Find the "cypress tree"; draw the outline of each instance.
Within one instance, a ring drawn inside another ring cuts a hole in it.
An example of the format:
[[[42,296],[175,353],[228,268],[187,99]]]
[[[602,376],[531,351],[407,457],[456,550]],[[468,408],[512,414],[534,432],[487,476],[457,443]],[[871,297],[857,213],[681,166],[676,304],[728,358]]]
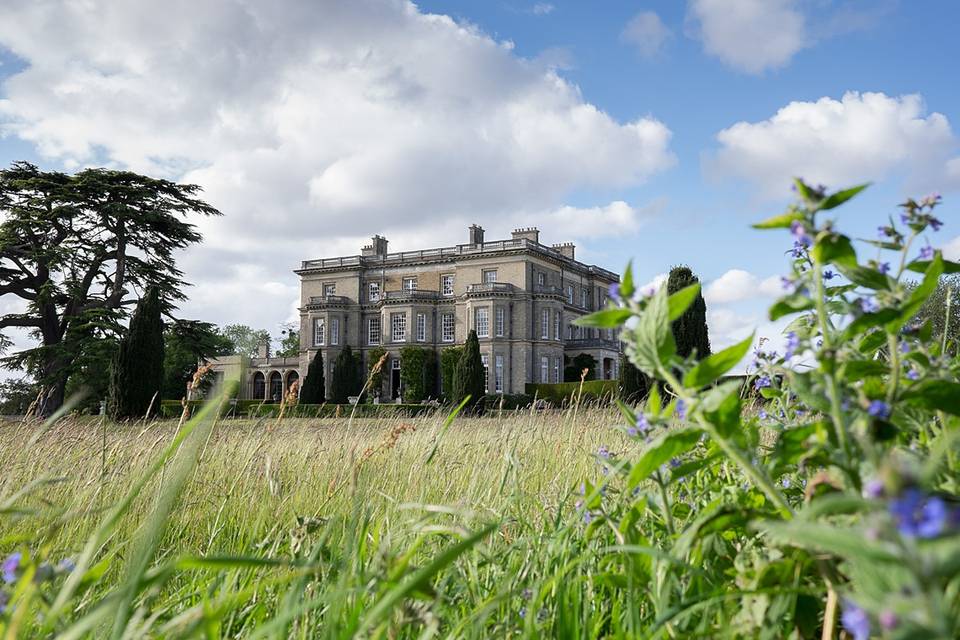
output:
[[[359,371],[357,360],[353,355],[351,348],[348,344],[340,352],[335,360],[330,393],[331,401],[337,404],[347,404],[349,396],[359,395],[360,388],[358,387]]]
[[[619,384],[621,397],[625,402],[632,403],[636,403],[642,400],[646,395],[648,387],[648,382],[645,375],[630,362],[625,356],[621,356],[619,375]]]
[[[672,331],[676,342],[678,355],[685,358],[695,352],[696,359],[703,359],[711,354],[708,330],[706,319],[706,307],[702,292],[699,292],[693,302],[681,316],[672,323]],[[699,281],[688,266],[678,266],[671,269],[667,283],[667,292],[672,294]]]
[[[116,355],[110,367],[110,381],[108,401],[108,412],[114,420],[133,419],[143,417],[149,412],[156,413],[159,408],[159,395],[163,382],[164,339],[159,294],[155,287],[151,287],[139,302],[132,318],[127,332],[121,341]]]
[[[484,370],[479,347],[479,342],[475,331],[471,330],[468,336],[463,353],[458,361],[454,375],[453,399],[457,405],[470,395],[470,400],[465,408],[483,407],[483,401],[486,391],[484,384]]]
[[[325,390],[324,367],[323,359],[321,350],[317,350],[308,367],[307,373],[300,390],[300,396],[299,401],[303,404],[322,404],[325,399]]]

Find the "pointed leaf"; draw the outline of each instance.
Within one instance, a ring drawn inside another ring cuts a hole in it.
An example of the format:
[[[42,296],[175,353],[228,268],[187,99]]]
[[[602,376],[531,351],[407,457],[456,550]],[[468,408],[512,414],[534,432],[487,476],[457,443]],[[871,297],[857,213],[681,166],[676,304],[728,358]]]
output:
[[[691,388],[699,388],[712,383],[739,363],[749,350],[753,342],[754,334],[750,334],[746,339],[719,352],[713,354],[702,360],[684,376],[684,385]]]

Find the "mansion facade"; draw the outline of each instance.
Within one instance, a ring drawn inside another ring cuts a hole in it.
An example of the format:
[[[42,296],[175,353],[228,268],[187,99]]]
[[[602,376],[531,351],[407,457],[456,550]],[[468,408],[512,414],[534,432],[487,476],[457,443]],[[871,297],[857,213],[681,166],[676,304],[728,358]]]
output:
[[[416,345],[440,351],[446,347],[463,345],[470,330],[476,330],[487,375],[488,393],[524,393],[526,383],[563,382],[564,358],[586,353],[597,359],[597,378],[610,379],[618,375],[620,343],[613,331],[573,326],[574,319],[605,306],[611,284],[620,281],[617,274],[576,260],[573,243],[543,245],[536,228],[515,229],[510,239],[485,241],[483,228],[473,224],[466,243],[442,248],[390,253],[387,239],[378,235],[357,255],[304,261],[295,272],[300,278],[300,357],[272,358],[266,349],[255,358],[225,357],[212,361],[215,371],[241,376],[241,398],[273,400],[303,376],[316,351],[322,351],[328,390],[337,353],[348,344],[361,358],[366,372],[371,350],[378,348],[389,352],[379,394],[383,402],[400,397],[402,360],[399,351],[403,346]]]

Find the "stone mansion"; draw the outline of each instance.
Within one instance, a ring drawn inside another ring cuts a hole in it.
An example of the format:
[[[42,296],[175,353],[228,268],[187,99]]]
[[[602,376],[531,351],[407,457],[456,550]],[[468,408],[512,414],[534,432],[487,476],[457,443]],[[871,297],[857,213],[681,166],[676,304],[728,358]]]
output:
[[[441,248],[389,253],[387,239],[378,235],[357,255],[304,261],[295,272],[301,280],[299,357],[273,358],[265,348],[255,359],[229,355],[211,362],[221,376],[230,370],[241,378],[241,399],[273,399],[304,375],[316,351],[322,350],[328,389],[334,361],[345,344],[360,355],[366,371],[369,351],[377,346],[389,351],[380,397],[384,400],[400,397],[400,348],[411,344],[437,349],[463,344],[470,330],[476,330],[487,375],[488,393],[523,393],[528,382],[562,382],[565,357],[586,353],[597,359],[597,378],[611,379],[617,377],[621,345],[612,331],[575,327],[572,320],[605,306],[610,284],[620,281],[617,274],[576,260],[573,243],[543,245],[536,228],[515,229],[510,239],[486,241],[482,227],[472,225],[467,243]]]

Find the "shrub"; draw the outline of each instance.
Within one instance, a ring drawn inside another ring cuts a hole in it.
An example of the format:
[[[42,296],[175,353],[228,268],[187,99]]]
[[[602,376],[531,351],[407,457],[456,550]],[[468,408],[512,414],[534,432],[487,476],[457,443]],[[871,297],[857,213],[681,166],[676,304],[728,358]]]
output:
[[[332,374],[333,378],[330,391],[330,400],[335,404],[347,404],[350,396],[358,396],[362,388],[362,383],[359,376],[360,366],[348,344],[341,349],[335,361]]]
[[[456,366],[464,351],[464,347],[447,347],[440,352],[440,366],[441,388],[442,394],[445,400],[452,402],[454,398],[454,382]]]
[[[547,401],[557,406],[568,405],[580,397],[582,401],[601,401],[608,402],[617,396],[618,390],[618,384],[616,380],[593,380],[582,383],[582,394],[581,396],[581,382],[567,382],[554,384],[538,383],[529,383],[525,385],[526,395],[533,396]]]
[[[401,386],[403,393],[403,402],[410,404],[416,404],[421,402],[431,395],[435,384],[431,377],[435,372],[435,368],[429,364],[436,357],[433,350],[418,346],[406,346],[399,351],[402,361],[401,374]]]
[[[367,378],[364,382],[365,385],[369,380],[369,395],[375,397],[381,397],[383,394],[383,385],[384,377],[383,370],[386,363],[382,364],[374,373],[374,369],[381,360],[387,354],[387,350],[382,347],[374,347],[368,353]]]
[[[527,394],[489,394],[484,397],[485,409],[489,412],[501,410],[517,410],[530,408],[534,401],[534,396]]]
[[[584,369],[587,369],[587,374],[584,380],[595,380],[597,361],[591,354],[581,353],[571,358],[564,356],[565,365],[564,370],[564,382],[579,382]]]
[[[475,331],[471,330],[468,336],[464,350],[458,362],[455,370],[453,396],[454,404],[459,404],[469,397],[466,409],[482,408],[482,399],[486,392],[484,381],[484,369],[479,348],[479,342]]]
[[[677,354],[683,358],[696,354],[696,359],[703,359],[711,354],[706,314],[706,306],[702,294],[699,289],[699,280],[688,266],[678,266],[671,269],[667,281],[667,294],[673,294],[685,288],[697,285],[696,295],[683,314],[672,323],[671,327],[676,346]]]
[[[111,367],[108,406],[108,411],[113,419],[120,420],[143,417],[158,410],[163,379],[164,342],[159,293],[155,287],[151,287],[137,305],[128,330],[121,342]]]
[[[308,367],[307,373],[301,386],[299,399],[301,403],[306,404],[322,403],[325,398],[325,389],[324,366],[322,351],[318,349],[315,353]]]

